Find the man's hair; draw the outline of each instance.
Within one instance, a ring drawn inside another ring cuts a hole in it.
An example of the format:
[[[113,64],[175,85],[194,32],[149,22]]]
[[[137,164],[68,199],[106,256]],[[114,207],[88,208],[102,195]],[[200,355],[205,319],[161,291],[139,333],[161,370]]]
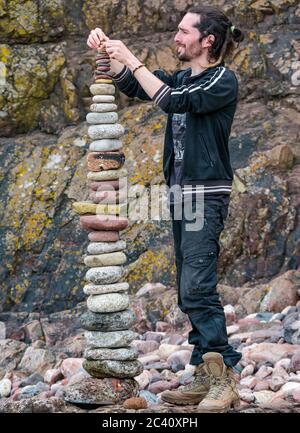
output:
[[[220,63],[225,58],[231,55],[236,47],[235,42],[240,42],[244,39],[244,35],[239,28],[232,28],[233,24],[229,19],[222,11],[215,7],[209,6],[195,6],[188,9],[185,13],[194,13],[199,15],[199,21],[193,26],[198,29],[201,34],[199,39],[199,43],[210,34],[214,35],[215,39],[208,51],[208,59],[209,63],[215,62],[213,64]]]

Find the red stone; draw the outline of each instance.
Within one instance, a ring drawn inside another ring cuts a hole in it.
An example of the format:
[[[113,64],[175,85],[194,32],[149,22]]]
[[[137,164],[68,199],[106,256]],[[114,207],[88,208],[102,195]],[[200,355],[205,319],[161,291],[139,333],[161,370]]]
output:
[[[90,192],[89,197],[94,203],[109,204],[113,204],[124,203],[127,197],[127,190],[122,189],[124,190],[112,191],[94,191]]]
[[[88,170],[97,172],[99,171],[106,170],[117,169],[121,168],[124,164],[125,160],[125,156],[123,152],[115,151],[103,151],[101,152],[89,152],[87,156],[87,162]]]
[[[105,181],[97,181],[89,182],[88,187],[92,190],[97,191],[113,190],[111,189],[117,190],[120,188],[120,184],[119,180],[109,180]]]
[[[136,409],[134,410],[141,409],[146,409],[148,406],[147,401],[142,397],[132,397],[124,401],[123,406],[126,409]]]
[[[105,71],[103,72],[108,71],[110,70],[110,67],[108,66],[98,66],[97,69],[97,71]]]
[[[117,231],[102,231],[98,230],[100,231],[93,231],[88,234],[88,239],[92,242],[115,242],[119,240],[120,239],[119,234]]]
[[[98,75],[100,76],[95,76],[94,79],[97,80],[102,78],[103,79],[111,79],[111,76],[109,75]]]
[[[114,215],[84,215],[80,217],[80,224],[83,228],[97,230],[108,230],[119,231],[125,229],[128,225],[129,222],[127,218],[123,217],[118,217]]]

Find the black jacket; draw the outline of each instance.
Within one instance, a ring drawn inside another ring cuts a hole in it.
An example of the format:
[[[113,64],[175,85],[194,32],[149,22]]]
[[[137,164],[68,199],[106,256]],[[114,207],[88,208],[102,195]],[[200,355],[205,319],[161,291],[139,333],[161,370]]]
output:
[[[234,72],[225,67],[223,61],[220,65],[205,70],[199,74],[191,77],[191,67],[184,70],[176,70],[173,74],[169,75],[162,70],[156,70],[152,73],[164,82],[152,99],[168,116],[165,136],[163,160],[163,169],[166,182],[169,186],[171,165],[173,161],[172,113],[181,113],[186,112],[186,130],[183,163],[183,185],[203,185],[204,193],[230,194],[233,177],[233,172],[230,162],[228,143],[232,124],[237,105],[238,91],[238,82]],[[113,76],[113,80],[120,91],[130,97],[136,97],[142,100],[151,100],[128,68],[125,66],[120,73]]]

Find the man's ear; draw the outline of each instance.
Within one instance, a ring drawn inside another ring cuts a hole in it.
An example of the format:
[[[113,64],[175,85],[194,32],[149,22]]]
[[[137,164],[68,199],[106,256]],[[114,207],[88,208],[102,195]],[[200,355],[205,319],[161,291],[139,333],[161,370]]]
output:
[[[207,41],[210,47],[212,46],[215,40],[215,36],[211,34],[207,36]]]

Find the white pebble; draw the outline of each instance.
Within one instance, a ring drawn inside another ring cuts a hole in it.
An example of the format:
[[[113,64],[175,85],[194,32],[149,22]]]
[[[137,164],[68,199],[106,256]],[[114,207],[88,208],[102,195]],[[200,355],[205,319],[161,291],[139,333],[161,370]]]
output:
[[[86,119],[87,123],[92,124],[113,124],[117,122],[118,120],[118,114],[115,112],[110,112],[98,113],[92,112],[87,114]]]
[[[300,384],[297,382],[288,382],[282,386],[281,390],[283,393],[285,398],[291,396],[294,391],[298,389],[300,390]]]
[[[126,249],[126,243],[123,239],[115,242],[92,242],[88,245],[87,250],[89,254],[100,254],[113,252],[120,251]]]
[[[9,396],[11,392],[12,385],[10,380],[5,378],[0,381],[0,396],[1,398],[5,397],[9,397]]]
[[[255,399],[253,392],[250,389],[246,388],[244,389],[238,391],[238,392],[241,399],[246,402],[249,403],[253,402]]]
[[[289,369],[291,364],[291,360],[288,358],[283,358],[276,362],[276,363],[274,367],[276,368],[280,366],[281,367],[282,367],[286,370],[288,370]]]
[[[258,391],[253,393],[255,398],[255,403],[260,404],[266,404],[270,402],[274,396],[275,394],[273,391],[265,390],[261,391]]]
[[[241,378],[245,378],[245,377],[253,374],[254,372],[254,366],[250,364],[248,365],[242,370],[241,374]]]
[[[92,101],[95,103],[109,102],[113,102],[115,101],[115,97],[111,95],[95,95],[94,97],[93,95]]]
[[[122,141],[117,139],[99,139],[101,140],[96,140],[91,142],[89,146],[89,150],[94,151],[107,151],[118,150],[123,147],[122,146]]]
[[[125,130],[123,126],[120,124],[116,123],[116,124],[93,125],[88,128],[88,133],[89,137],[93,139],[112,138],[118,138],[124,135]]]
[[[100,104],[91,104],[90,109],[93,112],[101,113],[106,112],[112,112],[117,110],[117,108],[118,108],[116,104],[108,103],[104,103]]]

